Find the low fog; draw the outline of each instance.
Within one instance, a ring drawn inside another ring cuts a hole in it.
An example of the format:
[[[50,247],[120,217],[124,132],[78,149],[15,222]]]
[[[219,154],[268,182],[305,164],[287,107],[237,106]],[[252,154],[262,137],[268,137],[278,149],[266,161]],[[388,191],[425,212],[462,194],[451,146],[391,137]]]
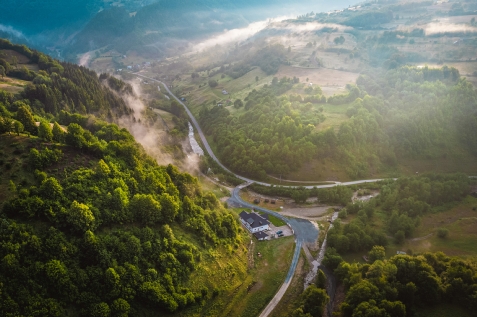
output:
[[[477,27],[472,26],[463,24],[445,23],[428,23],[424,29],[427,36],[436,34],[455,33],[477,33]]]
[[[159,128],[156,124],[148,126],[143,114],[146,109],[144,102],[138,97],[143,95],[140,85],[140,79],[131,81],[127,81],[133,88],[134,96],[128,95],[120,95],[134,112],[133,117],[124,116],[118,119],[118,124],[121,128],[125,128],[133,135],[137,142],[141,144],[149,155],[156,159],[159,165],[163,165],[172,164],[180,166],[182,170],[195,174],[198,170],[198,166],[199,160],[197,155],[189,151],[190,146],[188,137],[180,143],[187,157],[182,161],[174,160],[171,154],[164,152],[163,147],[171,143],[167,133]]]

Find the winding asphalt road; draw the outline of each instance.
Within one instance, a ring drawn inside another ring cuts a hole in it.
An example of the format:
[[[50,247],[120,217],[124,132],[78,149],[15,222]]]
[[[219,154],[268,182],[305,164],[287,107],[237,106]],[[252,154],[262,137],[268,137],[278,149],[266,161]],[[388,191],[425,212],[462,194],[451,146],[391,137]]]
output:
[[[261,182],[244,177],[237,174],[231,171],[220,162],[213,152],[200,126],[194,116],[188,108],[179,98],[174,95],[166,84],[159,80],[136,73],[135,75],[146,79],[154,81],[163,85],[167,92],[179,103],[183,106],[191,120],[207,152],[214,161],[222,168],[226,171],[232,174],[236,177],[248,183],[256,183],[265,186],[272,186],[272,184]],[[319,185],[311,186],[283,186],[281,187],[291,188],[304,187],[310,189],[315,187],[318,188],[328,188],[341,185],[343,186],[366,183],[371,182],[376,182],[384,179],[371,179],[369,180],[362,180],[347,182],[336,182],[332,184]]]

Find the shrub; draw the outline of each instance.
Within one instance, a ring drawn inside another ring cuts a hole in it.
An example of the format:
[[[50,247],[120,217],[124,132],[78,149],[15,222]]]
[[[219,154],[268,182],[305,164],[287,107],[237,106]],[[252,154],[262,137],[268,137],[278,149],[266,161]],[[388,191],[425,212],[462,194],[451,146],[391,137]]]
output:
[[[343,209],[339,211],[338,217],[341,219],[346,219],[348,214],[346,210],[347,209]]]
[[[443,239],[447,237],[449,233],[449,230],[445,228],[438,228],[437,231],[437,235],[438,237]]]
[[[212,88],[216,87],[217,85],[218,87],[218,82],[216,80],[210,79],[208,82],[209,86]]]
[[[395,237],[395,241],[397,244],[401,244],[403,243],[405,239],[405,235],[404,231],[400,230],[398,231],[397,231],[394,237]]]

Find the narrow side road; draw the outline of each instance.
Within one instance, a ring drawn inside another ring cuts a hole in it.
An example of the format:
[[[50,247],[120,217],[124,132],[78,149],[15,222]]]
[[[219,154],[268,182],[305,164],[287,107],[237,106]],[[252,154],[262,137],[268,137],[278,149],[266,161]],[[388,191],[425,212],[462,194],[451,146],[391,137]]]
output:
[[[307,243],[314,244],[318,237],[318,230],[307,220],[293,218],[289,219],[278,213],[246,202],[238,195],[241,189],[251,184],[251,182],[237,186],[232,192],[232,197],[228,200],[239,206],[257,210],[276,217],[286,222],[292,229],[296,238],[296,244],[292,262],[284,282],[278,291],[260,315],[260,317],[267,317],[273,310],[280,301],[288,288],[295,273],[302,246],[303,248]]]

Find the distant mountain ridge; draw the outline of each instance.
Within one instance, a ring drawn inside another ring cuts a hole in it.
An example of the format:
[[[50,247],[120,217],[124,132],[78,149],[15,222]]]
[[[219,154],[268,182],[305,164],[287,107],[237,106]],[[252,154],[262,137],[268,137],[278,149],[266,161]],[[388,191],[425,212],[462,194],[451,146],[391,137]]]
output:
[[[246,26],[251,22],[279,15],[303,14],[308,10],[322,11],[334,7],[348,6],[353,0],[338,0],[331,4],[325,1],[315,1],[265,0],[260,2],[248,0],[236,1],[226,0],[222,1],[212,0],[180,0],[176,1],[160,0],[142,0],[132,1],[120,0],[113,3],[96,0],[74,0],[66,2],[59,0],[40,1],[34,0],[23,1],[15,0],[6,0],[0,13],[0,24],[10,27],[24,35],[25,43],[43,50],[63,50],[69,56],[68,60],[74,60],[76,55],[110,45],[121,53],[132,49],[142,51],[146,54],[161,54],[160,44],[165,38],[184,39],[189,40],[193,38],[202,37],[228,29]],[[14,41],[18,42],[16,38],[2,34]]]

